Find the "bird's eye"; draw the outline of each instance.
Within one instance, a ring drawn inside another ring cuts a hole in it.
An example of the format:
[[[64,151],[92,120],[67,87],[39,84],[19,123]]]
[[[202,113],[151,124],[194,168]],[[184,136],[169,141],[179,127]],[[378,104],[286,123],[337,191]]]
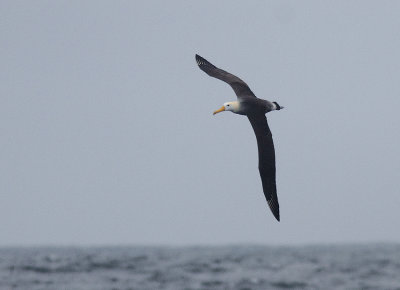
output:
[[[229,105],[228,103],[227,107],[231,106]]]

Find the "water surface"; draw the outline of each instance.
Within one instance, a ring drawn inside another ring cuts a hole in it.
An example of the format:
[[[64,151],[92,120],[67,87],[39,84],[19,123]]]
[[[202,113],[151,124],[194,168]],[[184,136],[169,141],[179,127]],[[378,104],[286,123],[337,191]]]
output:
[[[72,247],[0,248],[0,289],[27,289],[32,290],[63,289],[73,290],[134,289],[143,290],[166,289],[170,290],[189,289],[232,289],[236,290],[255,289],[400,289],[400,245],[343,245],[339,246],[308,246],[296,247],[240,246],[196,247],[96,247],[92,248]]]

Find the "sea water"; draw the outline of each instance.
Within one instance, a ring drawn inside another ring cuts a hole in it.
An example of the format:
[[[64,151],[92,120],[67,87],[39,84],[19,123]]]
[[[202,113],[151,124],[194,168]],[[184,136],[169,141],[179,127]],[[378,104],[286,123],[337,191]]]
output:
[[[253,246],[249,245],[233,246],[175,247],[66,247],[0,248],[0,289],[45,290],[49,289],[74,290],[132,289],[145,290],[166,289],[170,290],[189,289],[233,289],[238,290],[263,289],[400,289],[400,245],[377,244],[369,245],[339,245],[332,246],[324,245],[302,246]]]

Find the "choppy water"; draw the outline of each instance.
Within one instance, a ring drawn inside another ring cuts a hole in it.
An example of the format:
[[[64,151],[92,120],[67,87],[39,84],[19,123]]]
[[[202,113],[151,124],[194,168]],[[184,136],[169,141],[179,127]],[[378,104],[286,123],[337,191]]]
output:
[[[400,289],[400,245],[349,245],[343,246],[266,247],[260,246],[202,247],[120,247],[96,248],[0,248],[0,289],[27,289],[31,290],[62,289],[74,290],[127,289],[169,289],[173,290],[186,289],[242,289]]]

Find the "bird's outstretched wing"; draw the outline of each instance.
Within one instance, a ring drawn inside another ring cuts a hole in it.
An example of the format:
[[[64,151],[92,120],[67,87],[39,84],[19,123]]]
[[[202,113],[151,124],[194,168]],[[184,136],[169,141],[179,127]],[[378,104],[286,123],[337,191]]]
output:
[[[223,81],[229,84],[233,89],[238,98],[247,97],[255,97],[254,93],[250,89],[246,83],[236,76],[223,70],[218,68],[200,56],[196,54],[196,61],[201,70],[205,72],[210,76],[214,77]]]
[[[256,136],[258,148],[259,162],[259,170],[262,182],[263,189],[265,197],[272,212],[275,217],[279,222],[280,219],[279,206],[277,194],[276,183],[275,151],[271,132],[268,125],[267,120],[265,115],[261,114],[254,115],[247,115],[250,122],[254,130]]]

